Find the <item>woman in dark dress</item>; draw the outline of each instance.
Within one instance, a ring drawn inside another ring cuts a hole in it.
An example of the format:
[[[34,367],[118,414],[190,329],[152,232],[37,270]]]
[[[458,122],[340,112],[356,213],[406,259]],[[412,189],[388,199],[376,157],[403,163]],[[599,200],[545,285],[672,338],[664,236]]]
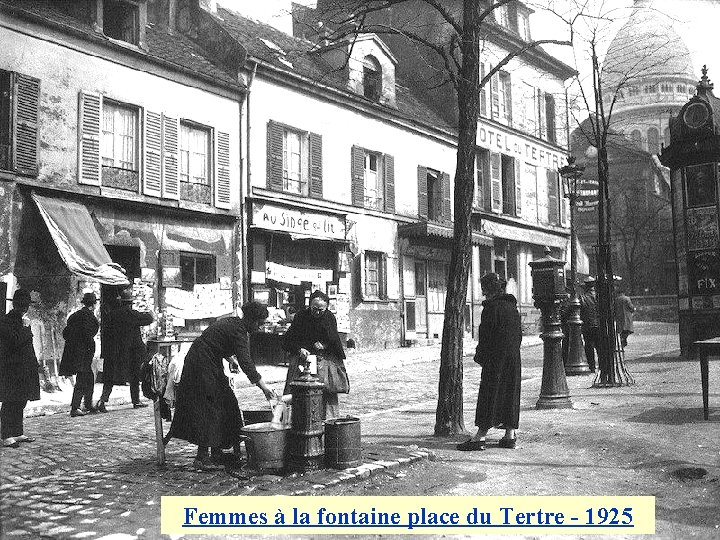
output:
[[[314,291],[310,297],[310,306],[296,314],[284,340],[283,349],[291,354],[284,394],[290,394],[289,384],[300,374],[299,363],[311,355],[317,355],[317,365],[318,377],[324,384],[325,419],[337,418],[339,411],[338,393],[349,393],[349,382],[343,359],[346,358],[337,329],[337,322],[333,313],[328,310],[329,297],[321,291]]]
[[[485,450],[487,433],[491,427],[505,428],[505,434],[497,445],[502,448],[516,448],[516,431],[519,423],[521,368],[520,348],[522,337],[520,317],[515,296],[505,293],[505,282],[495,272],[481,277],[481,287],[487,299],[483,303],[475,361],[482,366],[482,371],[476,411],[475,425],[478,429],[476,434],[469,440],[459,444],[457,448],[464,451]]]
[[[268,401],[275,396],[275,392],[268,388],[257,371],[249,353],[249,334],[257,329],[268,316],[268,308],[257,302],[250,302],[242,307],[243,317],[228,317],[214,322],[193,342],[186,356],[177,394],[175,414],[168,434],[165,439],[166,443],[173,437],[185,440],[198,446],[198,452],[193,464],[197,470],[216,470],[220,465],[210,458],[209,448],[213,448],[215,456],[219,456],[220,449],[234,446],[237,450],[242,422],[237,400],[231,389],[223,368],[223,360],[235,355],[240,367],[251,382],[261,389]]]

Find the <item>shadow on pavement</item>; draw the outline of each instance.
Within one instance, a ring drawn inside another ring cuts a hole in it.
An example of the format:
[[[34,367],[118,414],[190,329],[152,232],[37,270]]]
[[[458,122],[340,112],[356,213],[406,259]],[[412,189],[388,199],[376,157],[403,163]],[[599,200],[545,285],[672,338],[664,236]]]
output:
[[[709,420],[703,420],[703,408],[681,408],[655,407],[635,416],[627,418],[628,422],[656,424],[678,425],[696,423],[700,424],[705,423],[720,423],[720,415],[716,411],[710,410],[710,416]]]
[[[663,520],[667,520],[676,523],[696,526],[701,525],[705,525],[711,528],[716,526],[708,521],[708,516],[716,515],[717,511],[717,506],[706,506],[702,507],[696,506],[688,506],[677,508],[670,508],[658,505],[656,507],[656,519]],[[717,534],[717,529],[714,529],[714,534]]]
[[[674,355],[670,356],[661,354],[644,356],[633,358],[626,358],[626,363],[630,366],[637,364],[656,363],[680,363],[695,362],[695,359],[686,359],[678,355]]]

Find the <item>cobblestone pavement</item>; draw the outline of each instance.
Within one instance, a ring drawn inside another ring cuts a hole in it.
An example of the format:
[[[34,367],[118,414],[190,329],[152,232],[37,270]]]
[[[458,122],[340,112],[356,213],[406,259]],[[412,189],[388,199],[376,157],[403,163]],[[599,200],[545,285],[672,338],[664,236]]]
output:
[[[134,409],[124,406],[112,408],[109,414],[72,418],[65,414],[25,419],[25,432],[38,438],[18,449],[0,449],[0,538],[99,538],[112,534],[113,539],[159,537],[160,496],[165,495],[224,495],[312,493],[316,489],[339,483],[339,476],[323,471],[295,477],[253,476],[244,468],[231,475],[226,472],[200,473],[190,469],[195,447],[173,439],[167,448],[167,467],[160,469],[155,464],[154,428],[151,409]],[[413,432],[412,425],[420,415],[433,415],[437,389],[438,361],[430,361],[354,374],[350,365],[351,393],[341,398],[341,411],[361,416],[363,424],[365,459],[396,464],[424,458],[417,446],[433,446],[429,431]],[[523,352],[523,379],[537,379],[541,376],[542,347],[526,347]],[[635,336],[634,346],[644,351],[668,349],[668,344],[653,330],[646,336]],[[258,389],[250,387],[239,390],[238,397],[244,408],[266,406]],[[466,363],[466,393],[476,391],[479,371],[469,359]],[[388,435],[387,417],[402,410],[403,427]],[[393,351],[382,351],[374,361],[380,364]],[[366,477],[369,472],[357,471],[354,477]],[[282,383],[271,385],[280,391]],[[352,475],[343,475],[343,479],[352,479]]]

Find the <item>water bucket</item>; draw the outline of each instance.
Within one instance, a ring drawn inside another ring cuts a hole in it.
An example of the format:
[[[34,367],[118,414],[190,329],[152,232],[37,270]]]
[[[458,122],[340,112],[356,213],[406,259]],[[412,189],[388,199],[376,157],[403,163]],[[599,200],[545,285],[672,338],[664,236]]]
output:
[[[287,453],[288,434],[291,428],[279,426],[270,422],[262,422],[244,426],[241,430],[242,438],[245,442],[249,466],[260,471],[278,473],[284,470]]]
[[[268,409],[259,409],[257,410],[242,410],[241,414],[243,422],[243,425],[257,424],[263,422],[271,422],[273,418],[272,410]]]
[[[361,463],[361,428],[360,419],[355,417],[348,416],[325,421],[325,462],[327,466],[337,469],[342,469],[359,466]]]

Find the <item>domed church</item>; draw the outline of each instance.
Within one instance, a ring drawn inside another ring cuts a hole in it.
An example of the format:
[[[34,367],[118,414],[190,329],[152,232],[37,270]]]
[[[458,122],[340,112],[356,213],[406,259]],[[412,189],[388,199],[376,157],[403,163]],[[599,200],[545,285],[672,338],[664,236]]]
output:
[[[615,89],[619,89],[611,120],[613,131],[622,133],[636,145],[652,154],[658,154],[662,144],[669,144],[669,119],[671,114],[676,114],[694,92],[697,78],[687,46],[674,29],[673,20],[654,6],[653,0],[635,0],[632,14],[613,39],[607,51],[602,69],[605,105],[607,112]]]

